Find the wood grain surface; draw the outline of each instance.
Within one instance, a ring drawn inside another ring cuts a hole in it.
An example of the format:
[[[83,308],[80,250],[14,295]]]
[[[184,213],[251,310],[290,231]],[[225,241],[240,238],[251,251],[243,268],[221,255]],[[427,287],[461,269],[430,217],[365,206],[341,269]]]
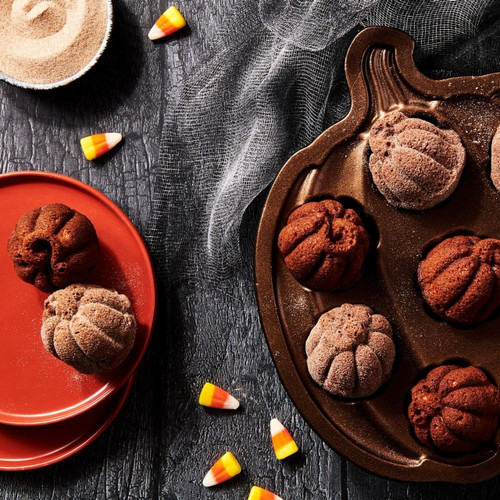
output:
[[[208,289],[202,301],[189,300],[178,303],[176,291],[162,282],[158,323],[150,349],[141,366],[129,400],[111,427],[89,447],[63,462],[44,469],[18,473],[0,472],[0,499],[26,498],[81,499],[107,498],[222,499],[246,499],[253,483],[271,489],[285,499],[482,499],[500,497],[500,478],[473,487],[442,484],[408,484],[379,478],[347,462],[321,442],[295,410],[279,380],[261,330],[252,284],[247,273],[240,277],[239,292],[227,299],[245,313],[246,330],[227,328],[227,309],[212,300]],[[100,62],[84,78],[66,88],[43,92],[26,91],[0,82],[0,171],[41,170],[66,174],[94,186],[117,203],[143,233],[147,227],[154,185],[154,167],[158,163],[161,128],[165,119],[161,111],[169,91],[202,63],[208,48],[217,45],[226,14],[215,0],[182,0],[177,5],[189,21],[189,28],[163,42],[151,43],[147,38],[148,29],[169,4],[162,0],[115,0],[115,25],[110,44]],[[84,159],[79,146],[79,137],[101,131],[122,131],[125,142],[107,156],[91,164]],[[221,454],[230,449],[241,461],[244,473],[218,488],[207,490],[200,485],[205,472]],[[229,389],[243,404],[235,414],[207,410],[199,406],[196,397],[207,379]],[[272,416],[281,419],[296,437],[301,453],[282,463],[276,461],[270,443],[268,425]],[[245,266],[252,266],[254,238],[264,196],[260,197],[247,213],[242,236]],[[223,324],[217,337],[205,338],[205,324]]]

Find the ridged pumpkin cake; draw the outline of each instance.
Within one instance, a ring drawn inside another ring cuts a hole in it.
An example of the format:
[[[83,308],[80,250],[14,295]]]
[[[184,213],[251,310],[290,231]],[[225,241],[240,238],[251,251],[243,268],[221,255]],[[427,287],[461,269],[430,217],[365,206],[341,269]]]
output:
[[[370,245],[369,237],[361,219],[355,211],[345,207],[337,200],[327,199],[319,202],[309,202],[292,211],[278,238],[278,245],[289,271],[299,282],[313,289],[331,291],[349,288],[360,278]]]
[[[390,377],[395,356],[395,346],[392,339],[393,333],[388,320],[380,314],[374,314],[370,308],[364,305],[344,304],[324,313],[311,331],[306,342],[307,366],[310,374],[317,383],[333,395],[349,398],[357,398],[369,396],[378,390]]]
[[[495,432],[500,412],[500,395],[498,389],[479,368],[473,366],[461,367],[454,365],[443,365],[431,370],[426,377],[417,383],[412,390],[412,399],[408,409],[409,419],[419,440],[428,447],[434,447],[444,452],[462,453],[474,451],[492,438]]]
[[[27,212],[20,218],[8,241],[8,253],[13,262],[16,273],[23,280],[48,293],[56,289],[61,288],[73,283],[86,281],[90,272],[97,262],[99,254],[99,245],[95,229],[89,219],[84,215],[63,204],[53,203]]]
[[[136,322],[129,299],[123,294],[93,285],[74,284],[53,293],[45,301],[41,334],[43,343],[47,350],[62,361],[72,366],[82,373],[94,373],[115,368],[121,364],[132,349],[136,334]]]
[[[459,235],[444,240],[431,250],[425,258],[419,263],[417,276],[424,300],[437,315],[450,322],[460,324],[472,324],[487,319],[500,304],[500,240],[489,238],[482,239],[478,237]]]

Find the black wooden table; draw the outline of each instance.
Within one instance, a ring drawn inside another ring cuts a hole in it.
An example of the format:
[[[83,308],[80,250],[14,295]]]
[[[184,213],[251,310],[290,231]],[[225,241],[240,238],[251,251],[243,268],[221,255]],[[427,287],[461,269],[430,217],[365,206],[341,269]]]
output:
[[[280,383],[262,333],[251,288],[233,299],[243,302],[248,328],[246,332],[221,332],[221,338],[204,339],[203,321],[218,321],[218,305],[210,301],[209,291],[205,304],[178,304],[174,293],[162,284],[158,323],[150,349],[139,370],[130,398],[112,426],[92,445],[62,463],[31,472],[0,473],[0,498],[86,498],[245,499],[253,483],[269,488],[287,499],[330,499],[421,498],[477,499],[500,498],[500,478],[479,485],[413,484],[386,480],[359,469],[325,446],[297,413]],[[154,166],[158,163],[161,125],[168,117],[162,115],[163,96],[202,62],[208,47],[217,41],[225,13],[217,9],[217,0],[191,0],[178,4],[191,26],[163,42],[152,44],[147,38],[148,29],[168,4],[162,1],[115,0],[115,28],[110,44],[98,65],[81,80],[63,89],[45,92],[26,91],[0,82],[0,171],[42,170],[70,175],[93,186],[118,203],[143,234],[147,226],[154,186]],[[243,408],[235,414],[207,411],[197,404],[198,392],[206,379],[228,386],[243,402]],[[241,460],[245,472],[221,487],[207,490],[200,485],[204,474],[217,457],[231,449]],[[84,159],[79,146],[79,138],[97,131],[121,131],[125,142],[111,154],[92,164]],[[269,444],[268,420],[277,415],[294,433],[302,452],[285,463],[277,463]],[[245,264],[252,265],[253,244],[263,196],[250,209],[245,224],[249,231],[242,236]]]

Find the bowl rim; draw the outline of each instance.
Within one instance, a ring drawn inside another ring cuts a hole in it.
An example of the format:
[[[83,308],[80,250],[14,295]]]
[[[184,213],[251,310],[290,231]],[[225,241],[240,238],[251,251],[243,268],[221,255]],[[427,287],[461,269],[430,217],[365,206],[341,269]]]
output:
[[[5,74],[0,71],[0,80],[21,88],[33,90],[49,90],[64,86],[78,79],[89,71],[97,62],[106,48],[111,34],[113,23],[113,9],[112,0],[106,0],[108,8],[106,32],[100,46],[90,61],[81,69],[76,73],[71,76],[59,81],[50,83],[32,83],[16,79]]]

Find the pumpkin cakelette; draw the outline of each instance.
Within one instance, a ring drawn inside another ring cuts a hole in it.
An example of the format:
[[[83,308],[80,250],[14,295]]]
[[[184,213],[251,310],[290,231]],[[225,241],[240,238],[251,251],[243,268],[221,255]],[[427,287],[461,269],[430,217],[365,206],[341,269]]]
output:
[[[9,238],[7,247],[9,255],[14,264],[15,270],[20,279],[35,286],[41,290],[48,293],[73,283],[85,281],[97,262],[99,254],[99,244],[94,226],[86,216],[63,204],[53,203],[32,210],[21,216]]]
[[[391,326],[384,316],[375,313],[365,305],[343,304],[324,313],[311,331],[306,341],[307,367],[310,375],[318,384],[333,395],[348,398],[358,398],[370,396],[389,380],[395,356],[395,346],[392,338],[393,334]]]
[[[380,192],[391,205],[410,210],[423,210],[428,209],[440,203],[450,196],[458,185],[466,160],[466,151],[456,131],[443,129],[421,118],[411,118],[398,111],[394,111],[383,116],[374,123],[370,132],[369,144],[372,151],[369,161],[369,168],[374,182]]]
[[[436,448],[441,452],[456,453],[472,452],[488,442],[493,436],[497,427],[500,410],[500,394],[498,388],[492,383],[481,369],[473,366],[462,367],[455,365],[441,365],[431,371],[413,387],[411,392],[412,398],[408,410],[408,416],[417,437],[425,446]]]
[[[44,346],[54,356],[82,373],[88,374],[116,368],[123,362],[131,350],[135,341],[136,331],[136,320],[129,300],[125,295],[94,285],[75,284],[53,293],[45,300],[41,333]]]
[[[424,300],[438,316],[451,323],[467,325],[486,320],[497,308],[500,304],[500,240],[492,238],[481,238],[474,236],[458,235],[444,240],[433,248],[419,264],[417,276]]]
[[[350,288],[358,281],[361,276],[370,246],[370,239],[361,219],[355,211],[332,199],[327,199],[317,202],[308,202],[294,210],[289,216],[286,224],[279,233],[278,245],[287,268],[297,281],[314,290],[332,291]]]

